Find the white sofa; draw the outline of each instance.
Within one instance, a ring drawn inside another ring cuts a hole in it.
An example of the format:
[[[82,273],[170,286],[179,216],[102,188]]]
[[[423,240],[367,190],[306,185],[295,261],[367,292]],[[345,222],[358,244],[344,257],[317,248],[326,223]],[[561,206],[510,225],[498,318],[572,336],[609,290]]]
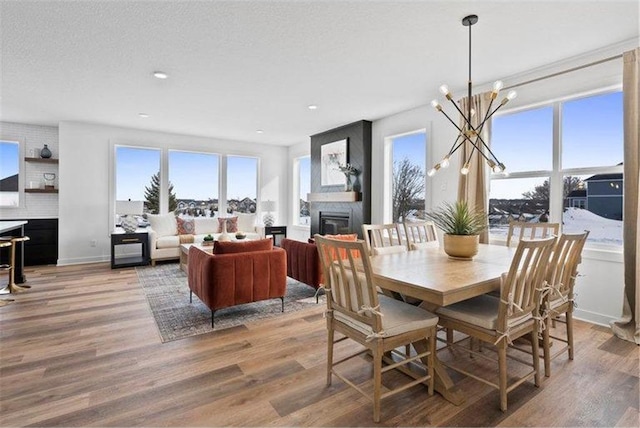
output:
[[[194,229],[192,234],[179,234],[177,220],[173,213],[158,215],[147,214],[147,219],[151,225],[147,228],[148,233],[151,262],[155,267],[155,261],[179,259],[181,243],[193,242],[201,243],[206,235],[211,234],[216,241],[221,233],[219,232],[220,222],[218,217],[197,217],[193,218]],[[230,217],[237,217],[238,231],[245,233],[248,239],[258,239],[264,237],[264,226],[256,224],[256,214],[233,213]],[[235,232],[229,232],[230,237],[235,240]]]

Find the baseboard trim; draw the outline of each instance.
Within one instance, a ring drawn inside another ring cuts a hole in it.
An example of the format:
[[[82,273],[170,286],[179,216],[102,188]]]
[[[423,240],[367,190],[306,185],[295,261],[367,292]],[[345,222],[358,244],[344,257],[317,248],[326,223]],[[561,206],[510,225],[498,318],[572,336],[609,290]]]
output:
[[[106,262],[110,262],[110,256],[96,256],[94,257],[75,258],[67,259],[58,259],[57,266],[62,266],[75,265],[95,263]]]
[[[594,312],[579,309],[575,308],[574,311],[574,318],[594,324],[601,325],[601,326],[610,327],[610,322],[617,320],[617,318],[612,317],[609,315],[602,314]]]

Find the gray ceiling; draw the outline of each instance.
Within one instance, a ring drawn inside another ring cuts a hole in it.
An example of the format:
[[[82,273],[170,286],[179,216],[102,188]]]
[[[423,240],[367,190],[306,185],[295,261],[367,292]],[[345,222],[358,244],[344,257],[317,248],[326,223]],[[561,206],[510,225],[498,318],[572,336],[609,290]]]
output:
[[[436,96],[439,84],[446,82],[456,91],[465,87],[467,74],[467,29],[460,24],[461,17],[475,12],[480,19],[473,29],[473,82],[487,83],[639,36],[639,1],[301,1],[20,1],[1,1],[1,120],[6,121],[54,125],[63,120],[84,121],[143,129],[283,145],[305,142],[309,135],[360,119],[373,120],[424,104]],[[162,81],[151,76],[154,70],[166,71],[171,77]],[[308,110],[308,104],[318,104],[318,110]],[[139,118],[138,113],[149,113],[150,118]]]

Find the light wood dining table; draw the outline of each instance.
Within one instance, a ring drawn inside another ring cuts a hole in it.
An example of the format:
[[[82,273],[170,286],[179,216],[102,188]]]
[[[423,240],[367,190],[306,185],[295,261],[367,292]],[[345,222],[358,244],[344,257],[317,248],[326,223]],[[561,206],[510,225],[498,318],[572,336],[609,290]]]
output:
[[[439,248],[429,248],[401,253],[374,256],[370,259],[376,285],[397,297],[398,293],[424,301],[422,306],[430,310],[455,303],[499,289],[501,273],[508,271],[515,249],[496,245],[480,244],[478,254],[471,260],[462,260],[450,258]],[[466,397],[454,384],[445,369],[436,356],[435,363],[435,389],[447,400],[457,405],[464,403]],[[427,346],[426,342],[413,344],[417,352],[426,352]]]

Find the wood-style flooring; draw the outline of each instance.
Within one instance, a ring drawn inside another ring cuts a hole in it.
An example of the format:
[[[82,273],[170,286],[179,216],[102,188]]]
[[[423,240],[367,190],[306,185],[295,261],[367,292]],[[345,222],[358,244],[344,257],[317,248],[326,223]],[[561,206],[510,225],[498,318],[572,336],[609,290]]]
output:
[[[332,387],[325,387],[326,338],[323,306],[252,324],[163,344],[133,268],[113,270],[106,264],[65,267],[38,267],[25,270],[31,290],[15,296],[16,302],[0,308],[0,426],[373,426],[372,407],[364,397],[335,378]],[[383,402],[381,426],[639,426],[639,347],[611,336],[610,329],[576,321],[576,359],[571,362],[563,355],[553,361],[553,377],[543,379],[540,389],[527,382],[509,394],[509,411],[500,412],[498,391],[475,380],[451,374],[468,399],[461,407],[451,404],[438,395],[428,396],[426,389],[418,385]],[[372,372],[366,358],[358,358],[345,365],[343,372],[366,387]],[[337,355],[345,355],[358,347],[346,341],[336,346]],[[387,386],[406,380],[402,374],[389,373],[384,381]]]

